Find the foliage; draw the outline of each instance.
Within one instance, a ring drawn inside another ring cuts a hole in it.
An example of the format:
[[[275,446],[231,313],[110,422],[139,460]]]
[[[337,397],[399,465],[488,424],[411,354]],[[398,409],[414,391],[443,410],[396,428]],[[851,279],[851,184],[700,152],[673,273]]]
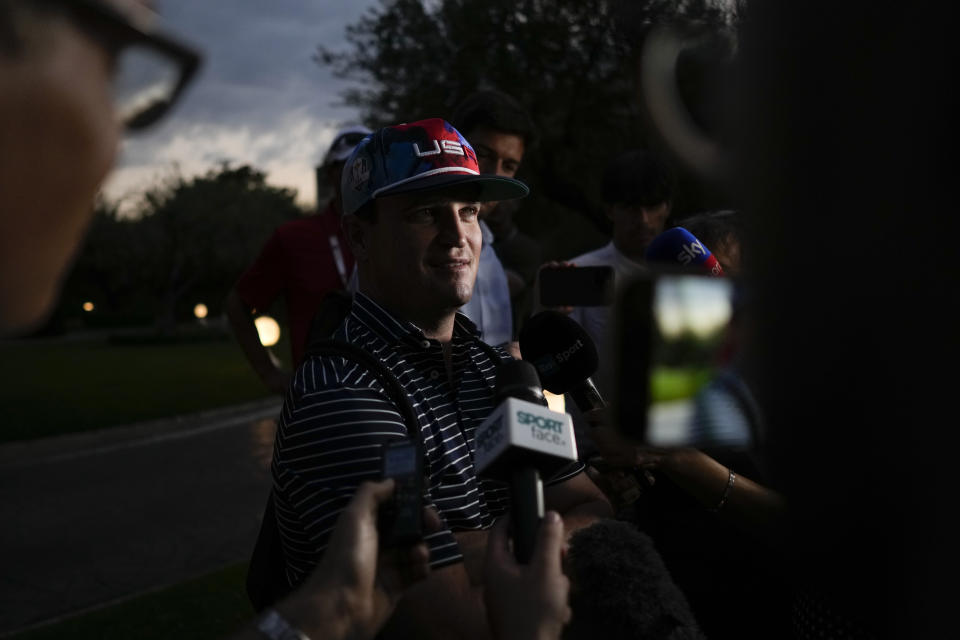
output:
[[[100,202],[84,247],[71,274],[62,297],[61,316],[79,316],[83,301],[93,300],[97,309],[83,318],[86,324],[136,324],[155,321],[160,330],[170,333],[178,320],[191,318],[194,303],[204,301],[212,315],[218,312],[221,302],[242,271],[251,263],[274,227],[303,213],[295,203],[295,191],[266,185],[264,173],[248,166],[232,167],[226,164],[190,180],[180,177],[146,193],[135,218],[122,218],[110,203]]]
[[[523,230],[547,242],[546,255],[575,251],[578,238],[596,242],[596,231],[607,231],[607,222],[598,203],[600,171],[611,154],[635,146],[657,146],[639,106],[635,77],[636,62],[644,37],[652,24],[674,21],[717,28],[731,20],[731,11],[704,0],[508,0],[427,2],[420,0],[382,0],[380,7],[373,8],[347,30],[348,49],[340,52],[320,46],[315,59],[342,77],[356,81],[358,86],[344,93],[345,103],[360,107],[369,124],[376,126],[437,116],[448,117],[458,102],[476,89],[497,88],[515,96],[529,111],[540,129],[539,145],[527,153],[521,176],[533,190],[516,219]],[[564,210],[591,221],[594,235],[572,233],[564,218]],[[692,202],[682,207],[697,208],[702,204]]]

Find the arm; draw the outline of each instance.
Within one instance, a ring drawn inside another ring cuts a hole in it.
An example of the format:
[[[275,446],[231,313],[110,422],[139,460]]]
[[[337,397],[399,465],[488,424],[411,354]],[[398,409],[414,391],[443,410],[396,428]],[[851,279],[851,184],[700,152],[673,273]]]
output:
[[[424,578],[429,571],[427,547],[422,543],[393,554],[378,552],[377,509],[393,492],[393,480],[368,482],[361,485],[351,502],[339,517],[329,545],[320,565],[299,589],[276,605],[275,609],[291,626],[314,638],[349,639],[372,639],[394,609],[403,590],[412,583]],[[265,638],[257,628],[258,621],[250,624],[234,636],[233,640],[256,640]]]
[[[569,536],[578,529],[585,527],[602,518],[611,518],[614,514],[612,506],[607,497],[586,473],[581,472],[556,484],[544,487],[544,500],[546,508],[557,511],[562,517],[565,530]]]
[[[675,483],[708,509],[716,508],[726,493],[726,498],[717,514],[745,530],[773,542],[782,540],[786,506],[783,496],[778,493],[734,472],[733,484],[726,490],[730,480],[730,470],[703,452],[695,449],[683,448],[664,452],[651,450],[641,453],[641,463],[648,468],[659,468]]]
[[[229,293],[225,302],[225,312],[237,341],[257,375],[270,390],[281,395],[286,392],[290,379],[290,375],[281,369],[271,352],[261,343],[250,310],[243,302],[234,287]]]
[[[571,612],[568,602],[570,584],[561,567],[565,536],[562,521],[556,512],[547,511],[539,530],[536,546],[530,565],[520,565],[515,560],[509,544],[506,519],[502,519],[495,524],[492,530],[484,564],[485,598],[489,619],[496,638],[500,640],[547,640],[559,638],[564,625],[570,620]]]
[[[434,569],[428,578],[407,591],[399,602],[396,611],[383,630],[383,639],[388,640],[410,638],[429,640],[446,640],[450,638],[469,640],[489,640],[492,636],[486,616],[482,585],[476,584],[469,574],[464,563],[458,563],[439,569]],[[487,532],[483,532],[485,541]]]
[[[602,425],[593,428],[591,434],[604,460],[615,466],[659,470],[706,508],[712,509],[719,505],[730,479],[730,470],[703,452],[693,448],[662,449],[641,445],[627,439],[610,427]],[[787,506],[782,495],[737,473],[718,515],[748,531],[775,543],[782,540]]]
[[[489,638],[491,633],[486,621],[483,594],[483,576],[478,570],[488,547],[489,531],[455,532],[465,562],[439,570],[435,570],[428,579],[410,590],[401,601],[394,618],[385,630],[386,638],[423,637],[427,629],[436,633],[436,638],[452,637]],[[569,534],[602,518],[613,517],[613,511],[608,499],[585,473],[581,472],[543,489],[546,508],[559,512],[563,521],[562,529]]]

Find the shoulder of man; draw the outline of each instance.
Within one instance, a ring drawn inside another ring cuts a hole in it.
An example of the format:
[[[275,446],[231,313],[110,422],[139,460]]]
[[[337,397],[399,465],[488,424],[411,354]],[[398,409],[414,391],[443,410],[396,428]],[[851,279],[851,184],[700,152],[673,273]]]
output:
[[[361,357],[355,357],[351,355],[352,350],[361,351],[388,370],[388,365],[383,362],[383,345],[379,345],[380,351],[373,342],[356,343],[346,340],[340,330],[329,341],[345,345],[346,353],[340,353],[315,345],[309,348],[301,364],[295,372],[291,387],[296,395],[348,388],[364,388],[382,390],[382,386],[369,363]]]

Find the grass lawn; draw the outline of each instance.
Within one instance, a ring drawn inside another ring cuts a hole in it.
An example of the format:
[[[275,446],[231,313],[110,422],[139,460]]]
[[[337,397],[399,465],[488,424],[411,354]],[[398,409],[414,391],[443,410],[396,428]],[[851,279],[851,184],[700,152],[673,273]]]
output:
[[[255,616],[245,591],[246,563],[241,563],[181,584],[136,597],[130,600],[46,626],[12,636],[17,640],[49,640],[67,638],[78,640],[125,640],[130,639],[147,640],[176,639],[181,640],[223,638],[234,632]]]
[[[4,369],[0,398],[3,414],[0,441],[22,440],[107,427],[227,406],[267,397],[269,393],[253,372],[236,343],[231,338],[162,344],[111,344],[105,340],[87,341],[51,341],[29,340],[0,343],[0,360]],[[289,347],[280,342],[273,350],[279,356],[289,357]]]
[[[665,402],[692,397],[704,385],[709,381],[716,371],[710,370],[688,369],[676,369],[663,367],[655,370],[652,375],[651,394],[654,402]]]

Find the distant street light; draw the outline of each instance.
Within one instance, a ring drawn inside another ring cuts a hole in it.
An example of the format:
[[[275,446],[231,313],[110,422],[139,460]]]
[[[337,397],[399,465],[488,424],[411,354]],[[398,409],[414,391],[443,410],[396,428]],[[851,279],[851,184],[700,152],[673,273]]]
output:
[[[208,309],[206,305],[202,303],[198,303],[194,308],[194,314],[197,319],[203,319],[207,317],[208,313]]]
[[[91,312],[93,311],[95,307],[93,303],[89,301],[83,303],[82,307],[85,312]]]
[[[270,347],[276,344],[280,337],[280,328],[278,323],[271,316],[260,316],[255,319],[255,325],[261,342],[265,347]]]

